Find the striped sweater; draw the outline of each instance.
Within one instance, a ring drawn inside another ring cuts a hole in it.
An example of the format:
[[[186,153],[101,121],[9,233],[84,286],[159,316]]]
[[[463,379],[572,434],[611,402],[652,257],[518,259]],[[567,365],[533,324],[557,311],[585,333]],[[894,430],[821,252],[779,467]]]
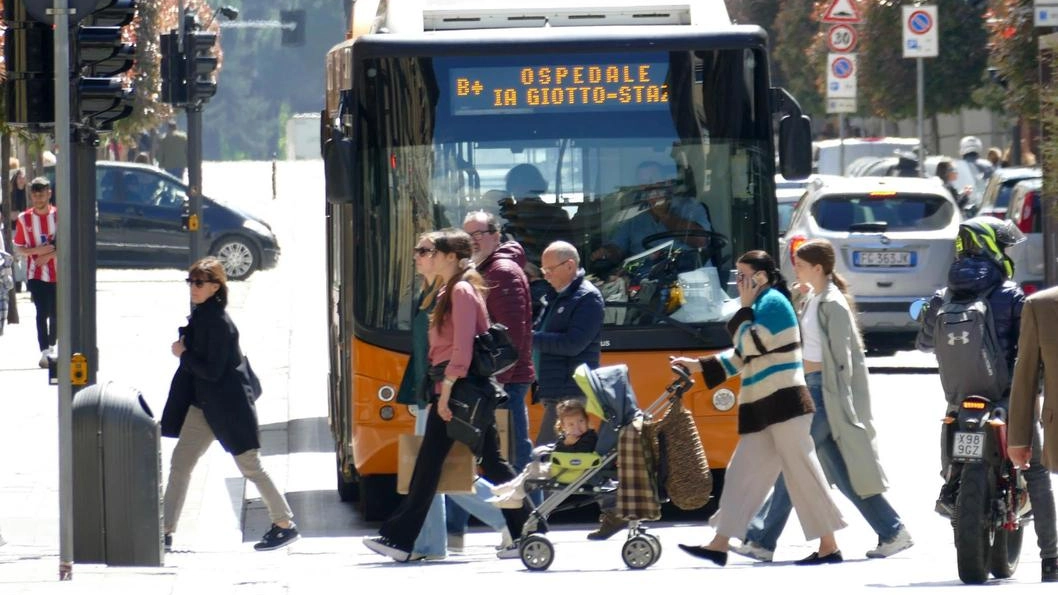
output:
[[[733,348],[721,353],[700,359],[702,371],[707,387],[714,388],[734,375],[741,375],[741,389],[739,397],[738,434],[758,432],[774,424],[815,411],[805,381],[798,323],[794,310],[788,299],[777,290],[770,288],[760,294],[752,306],[739,309],[728,323],[728,329],[732,336]]]

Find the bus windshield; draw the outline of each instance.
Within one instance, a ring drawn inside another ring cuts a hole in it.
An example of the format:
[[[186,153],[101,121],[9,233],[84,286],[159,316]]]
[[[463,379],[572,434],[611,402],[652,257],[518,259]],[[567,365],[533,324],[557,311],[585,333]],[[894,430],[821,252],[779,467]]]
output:
[[[461,227],[468,212],[481,210],[495,215],[498,228],[525,248],[530,278],[539,274],[540,254],[551,241],[566,240],[578,248],[585,273],[598,285],[606,300],[606,331],[611,334],[640,329],[717,329],[737,308],[731,271],[738,253],[757,248],[775,250],[774,158],[765,55],[756,48],[613,53],[536,53],[523,55],[370,57],[354,63],[352,97],[344,109],[352,124],[357,192],[354,222],[356,283],[355,312],[359,325],[380,331],[408,329],[416,288],[411,249],[420,233],[449,226]],[[688,346],[707,348],[700,334]]]

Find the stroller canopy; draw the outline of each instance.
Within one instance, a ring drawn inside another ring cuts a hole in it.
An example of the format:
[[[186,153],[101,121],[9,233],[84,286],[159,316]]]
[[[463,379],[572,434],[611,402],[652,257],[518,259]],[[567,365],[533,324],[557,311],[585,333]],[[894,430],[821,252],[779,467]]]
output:
[[[593,370],[585,364],[581,364],[575,371],[573,377],[588,399],[587,410],[602,419],[596,451],[605,454],[616,446],[618,430],[633,421],[639,412],[635,395],[629,380],[627,365],[621,364],[603,367]]]

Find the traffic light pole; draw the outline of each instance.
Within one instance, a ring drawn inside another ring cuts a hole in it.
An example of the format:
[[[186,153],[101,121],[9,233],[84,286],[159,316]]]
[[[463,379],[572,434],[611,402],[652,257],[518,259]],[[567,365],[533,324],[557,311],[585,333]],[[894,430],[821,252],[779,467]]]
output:
[[[60,530],[59,580],[72,580],[73,564],[73,497],[72,390],[70,370],[73,343],[74,267],[70,257],[74,254],[73,237],[71,170],[70,132],[69,53],[68,0],[54,0],[51,13],[55,20],[54,37],[55,138],[58,148],[55,190],[58,213],[56,246],[57,272],[58,371],[59,447],[59,502]]]
[[[205,256],[204,236],[202,210],[202,104],[188,105],[186,110],[188,134],[188,142],[187,146],[190,213],[189,223],[190,237],[190,265]]]

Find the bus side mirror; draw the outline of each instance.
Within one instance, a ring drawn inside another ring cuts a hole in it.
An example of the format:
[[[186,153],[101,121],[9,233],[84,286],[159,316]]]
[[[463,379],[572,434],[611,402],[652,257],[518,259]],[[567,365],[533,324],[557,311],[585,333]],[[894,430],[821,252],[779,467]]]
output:
[[[779,129],[779,157],[780,173],[788,180],[804,179],[812,174],[812,165],[811,126],[809,117],[804,115],[787,115],[780,118]]]
[[[327,201],[337,203],[349,203],[353,202],[356,179],[354,172],[355,168],[353,161],[353,145],[351,140],[342,138],[337,139],[331,138],[325,142],[323,152],[326,176],[325,181],[325,192]]]

